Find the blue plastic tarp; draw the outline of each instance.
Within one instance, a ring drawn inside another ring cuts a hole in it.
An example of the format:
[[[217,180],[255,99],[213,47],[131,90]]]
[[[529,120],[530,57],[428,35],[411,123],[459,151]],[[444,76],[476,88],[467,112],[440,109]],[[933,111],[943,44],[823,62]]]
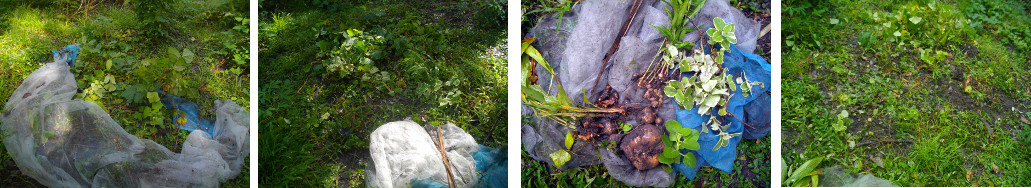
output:
[[[476,164],[476,169],[479,179],[476,187],[481,188],[507,187],[507,174],[508,168],[507,147],[490,148],[482,145],[480,145],[480,149],[472,155]],[[448,188],[444,184],[448,182],[437,182],[430,178],[423,179],[413,179],[411,183],[411,187],[424,188]]]
[[[742,135],[731,138],[728,145],[714,151],[712,150],[719,140],[718,132],[710,130],[701,133],[698,141],[701,146],[700,150],[690,151],[696,156],[697,164],[694,168],[689,168],[683,164],[673,164],[674,169],[678,172],[682,173],[689,179],[693,179],[700,167],[710,166],[731,174],[737,151],[736,147],[742,138],[755,139],[764,137],[770,131],[770,97],[767,93],[770,87],[771,72],[770,65],[765,59],[755,54],[740,51],[732,44],[729,51],[724,54],[724,67],[728,74],[739,76],[742,72],[748,80],[762,82],[764,87],[752,86],[750,95],[745,97],[740,89],[731,92],[734,96],[728,101],[727,108],[729,113],[734,114],[737,118],[731,116],[718,116],[717,119],[721,122],[730,124],[729,128],[722,130],[731,133],[742,133]],[[697,107],[690,110],[681,109],[676,112],[676,119],[684,127],[702,131],[709,128],[701,126],[710,119],[710,115],[699,115]],[[748,123],[749,129],[738,118],[742,118]],[[685,74],[681,76],[691,76]]]
[[[214,139],[217,133],[214,129],[214,123],[211,119],[207,119],[201,116],[199,105],[191,101],[175,96],[169,94],[163,91],[157,91],[161,97],[161,101],[166,108],[173,111],[173,121],[175,125],[181,129],[191,132],[195,130],[201,130],[205,132]]]

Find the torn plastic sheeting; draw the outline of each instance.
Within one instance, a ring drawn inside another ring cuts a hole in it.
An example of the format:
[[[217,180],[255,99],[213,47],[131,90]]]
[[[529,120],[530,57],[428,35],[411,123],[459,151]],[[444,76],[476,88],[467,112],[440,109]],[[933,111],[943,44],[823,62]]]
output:
[[[474,187],[484,188],[507,187],[507,147],[491,148],[481,145],[479,150],[472,155],[475,160],[478,175],[480,179],[478,184]],[[447,188],[447,186],[430,178],[426,178],[422,179],[413,179],[410,187],[429,188]]]
[[[186,100],[179,97],[168,94],[163,91],[158,91],[161,101],[166,108],[173,111],[173,122],[181,129],[191,132],[195,130],[200,130],[214,136],[218,132],[210,119],[203,118],[200,114],[199,105],[191,101]]]
[[[30,74],[15,91],[7,102],[0,120],[5,134],[4,145],[21,171],[47,187],[212,187],[239,175],[244,160],[249,153],[249,117],[245,109],[229,101],[216,101],[216,127],[221,127],[225,132],[213,138],[207,134],[199,131],[192,132],[183,143],[182,153],[174,153],[151,140],[141,139],[129,134],[95,103],[79,100],[72,100],[78,88],[69,67],[69,61],[76,53],[76,45],[69,45],[65,51],[54,55],[55,61],[44,65]]]
[[[839,167],[832,167],[821,169],[824,173],[820,178],[819,185],[821,187],[899,187],[886,180],[882,179],[869,174],[850,173]]]
[[[369,150],[373,160],[366,168],[366,182],[372,187],[445,187],[449,183],[447,171],[441,154],[437,146],[437,129],[433,126],[423,127],[410,120],[404,120],[385,124],[376,129],[371,135]],[[471,135],[453,124],[448,123],[441,126],[441,133],[449,164],[457,187],[502,187],[507,186],[507,149],[493,149],[477,144]]]

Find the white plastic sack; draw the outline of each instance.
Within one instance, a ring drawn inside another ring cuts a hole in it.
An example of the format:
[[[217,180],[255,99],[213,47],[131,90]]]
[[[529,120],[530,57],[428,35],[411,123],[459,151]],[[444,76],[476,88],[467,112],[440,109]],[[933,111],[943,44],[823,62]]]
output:
[[[372,169],[366,171],[366,181],[370,187],[390,188],[395,187],[410,187],[413,180],[431,179],[443,185],[448,185],[448,176],[440,153],[437,146],[437,128],[430,126],[425,128],[410,120],[386,123],[375,130],[371,135],[369,148],[373,163],[368,164]],[[453,124],[448,123],[441,126],[444,145],[457,187],[472,187],[477,185],[478,178],[474,159],[472,155],[480,148],[472,136]]]
[[[249,154],[249,124],[247,110],[230,101],[216,101],[216,129],[220,130],[214,139],[202,131],[194,131],[187,137],[181,153],[177,154],[150,140],[140,139],[128,133],[111,118],[106,111],[94,103],[80,100],[72,100],[77,90],[77,85],[67,63],[67,55],[55,54],[55,62],[49,63],[31,73],[15,91],[8,100],[0,118],[6,149],[22,172],[48,187],[216,187],[220,183],[237,176],[240,172],[243,161]]]

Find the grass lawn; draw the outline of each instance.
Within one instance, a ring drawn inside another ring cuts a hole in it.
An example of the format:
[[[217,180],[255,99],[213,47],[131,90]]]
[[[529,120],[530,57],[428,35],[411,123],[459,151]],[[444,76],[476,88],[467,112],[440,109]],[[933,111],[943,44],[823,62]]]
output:
[[[1027,45],[1031,40],[1031,18],[1027,11],[1031,5],[1016,1],[945,0],[923,1],[858,1],[833,1],[817,4],[801,1],[784,1],[784,38],[782,86],[783,157],[793,170],[805,160],[821,156],[827,156],[820,168],[836,166],[858,173],[868,173],[903,186],[1031,186],[1031,150],[1025,149],[1031,141],[1028,137],[1031,114],[1031,54]]]
[[[103,107],[129,133],[143,139],[149,139],[167,147],[174,152],[179,152],[188,133],[174,126],[171,111],[161,108],[157,110],[144,110],[152,105],[144,96],[160,89],[196,102],[204,109],[213,109],[213,101],[217,99],[230,99],[247,109],[249,105],[247,33],[248,2],[241,0],[190,1],[183,0],[154,2],[149,1],[103,1],[81,5],[78,1],[72,2],[0,1],[0,68],[0,97],[5,103],[12,93],[31,72],[53,59],[50,50],[56,50],[73,43],[80,43],[82,49],[73,70],[80,89],[76,98],[94,102]],[[0,184],[18,187],[42,187],[35,180],[21,173],[4,147],[0,147]],[[183,52],[188,51],[194,54],[190,61],[173,66],[153,65],[148,66],[143,63],[169,58],[170,51]],[[228,187],[248,187],[249,168],[244,167],[243,173],[222,185]],[[212,112],[204,112],[206,116],[213,116]]]
[[[421,124],[452,122],[471,134],[479,143],[491,147],[503,147],[507,143],[506,95],[506,77],[505,2],[499,1],[447,0],[443,1],[328,1],[328,3],[266,0],[261,3],[260,26],[260,147],[259,166],[264,174],[274,174],[260,177],[259,183],[264,186],[322,186],[365,187],[364,172],[369,161],[368,142],[370,133],[380,125],[409,118]]]

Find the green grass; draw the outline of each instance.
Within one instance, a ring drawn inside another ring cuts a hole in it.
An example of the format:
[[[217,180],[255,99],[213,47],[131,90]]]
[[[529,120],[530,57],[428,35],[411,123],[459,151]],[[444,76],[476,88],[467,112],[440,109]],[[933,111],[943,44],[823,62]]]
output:
[[[0,1],[0,67],[4,67],[0,74],[0,96],[5,102],[26,76],[45,63],[52,61],[51,51],[73,43],[81,43],[83,49],[73,70],[79,83],[80,95],[75,98],[99,103],[128,132],[142,139],[150,139],[178,153],[183,142],[188,133],[173,126],[170,111],[162,109],[156,113],[144,114],[142,108],[151,105],[147,102],[133,101],[121,96],[131,86],[157,84],[139,92],[153,92],[160,88],[197,102],[205,109],[212,109],[214,99],[230,99],[244,107],[249,107],[248,75],[245,71],[231,74],[230,69],[248,69],[248,65],[234,62],[233,49],[229,45],[247,47],[246,30],[234,30],[241,22],[234,19],[247,16],[248,5],[246,1],[234,0],[189,2],[183,1],[170,1],[165,18],[167,22],[159,27],[149,28],[143,23],[155,19],[142,17],[136,11],[139,5],[150,2],[137,2],[125,4],[121,1],[101,1],[93,9],[79,8],[79,2],[42,2]],[[167,58],[166,52],[169,47],[179,50],[189,49],[198,55],[196,60],[187,64],[187,70],[170,72],[166,74],[136,74],[130,73],[141,60],[152,58]],[[18,169],[4,147],[0,147],[0,185],[41,186],[34,180],[19,173],[11,173]],[[102,81],[105,76],[112,76],[116,82],[116,89],[101,96],[91,98],[90,84]],[[246,166],[239,176],[222,185],[228,187],[248,187],[249,170]],[[171,80],[163,77],[175,77],[180,82],[193,83],[184,85],[174,85]],[[115,68],[108,69],[105,64],[110,60]],[[153,82],[143,80],[155,77]],[[155,118],[155,123],[146,123]]]
[[[259,166],[264,173],[276,175],[260,177],[259,183],[264,186],[286,186],[365,187],[364,171],[368,162],[368,135],[381,124],[410,118],[421,124],[450,121],[467,131],[481,144],[491,147],[504,147],[507,141],[506,96],[506,75],[504,4],[499,1],[410,1],[394,0],[385,2],[295,1],[265,1],[261,2],[260,31],[260,143]],[[349,30],[359,31],[372,38],[361,41],[377,47],[348,50],[347,39]],[[369,65],[351,60],[366,57],[373,61]],[[383,53],[366,55],[365,50],[378,50]]]
[[[785,39],[782,81],[783,158],[794,168],[805,160],[821,156],[828,156],[820,167],[839,166],[853,172],[871,174],[902,186],[1030,186],[1029,151],[1023,148],[1030,141],[1017,135],[1027,131],[1024,127],[1031,104],[1029,51],[1017,42],[1031,39],[1004,30],[1025,30],[1031,26],[1025,5],[1009,1],[1000,1],[983,6],[1006,5],[1008,9],[989,16],[1006,22],[973,24],[974,17],[985,16],[967,7],[979,2],[965,1],[901,1],[888,3],[862,0],[858,1],[834,1],[817,4],[795,1],[784,2]],[[836,131],[831,127],[839,122],[838,115],[845,110],[851,115],[842,119],[845,131]],[[894,31],[907,30],[894,41],[888,40]],[[921,57],[921,51],[930,54],[943,54],[936,58],[932,55]],[[915,25],[913,17],[922,17]],[[831,24],[831,19],[839,20],[837,24]],[[886,23],[894,26],[885,29]]]

